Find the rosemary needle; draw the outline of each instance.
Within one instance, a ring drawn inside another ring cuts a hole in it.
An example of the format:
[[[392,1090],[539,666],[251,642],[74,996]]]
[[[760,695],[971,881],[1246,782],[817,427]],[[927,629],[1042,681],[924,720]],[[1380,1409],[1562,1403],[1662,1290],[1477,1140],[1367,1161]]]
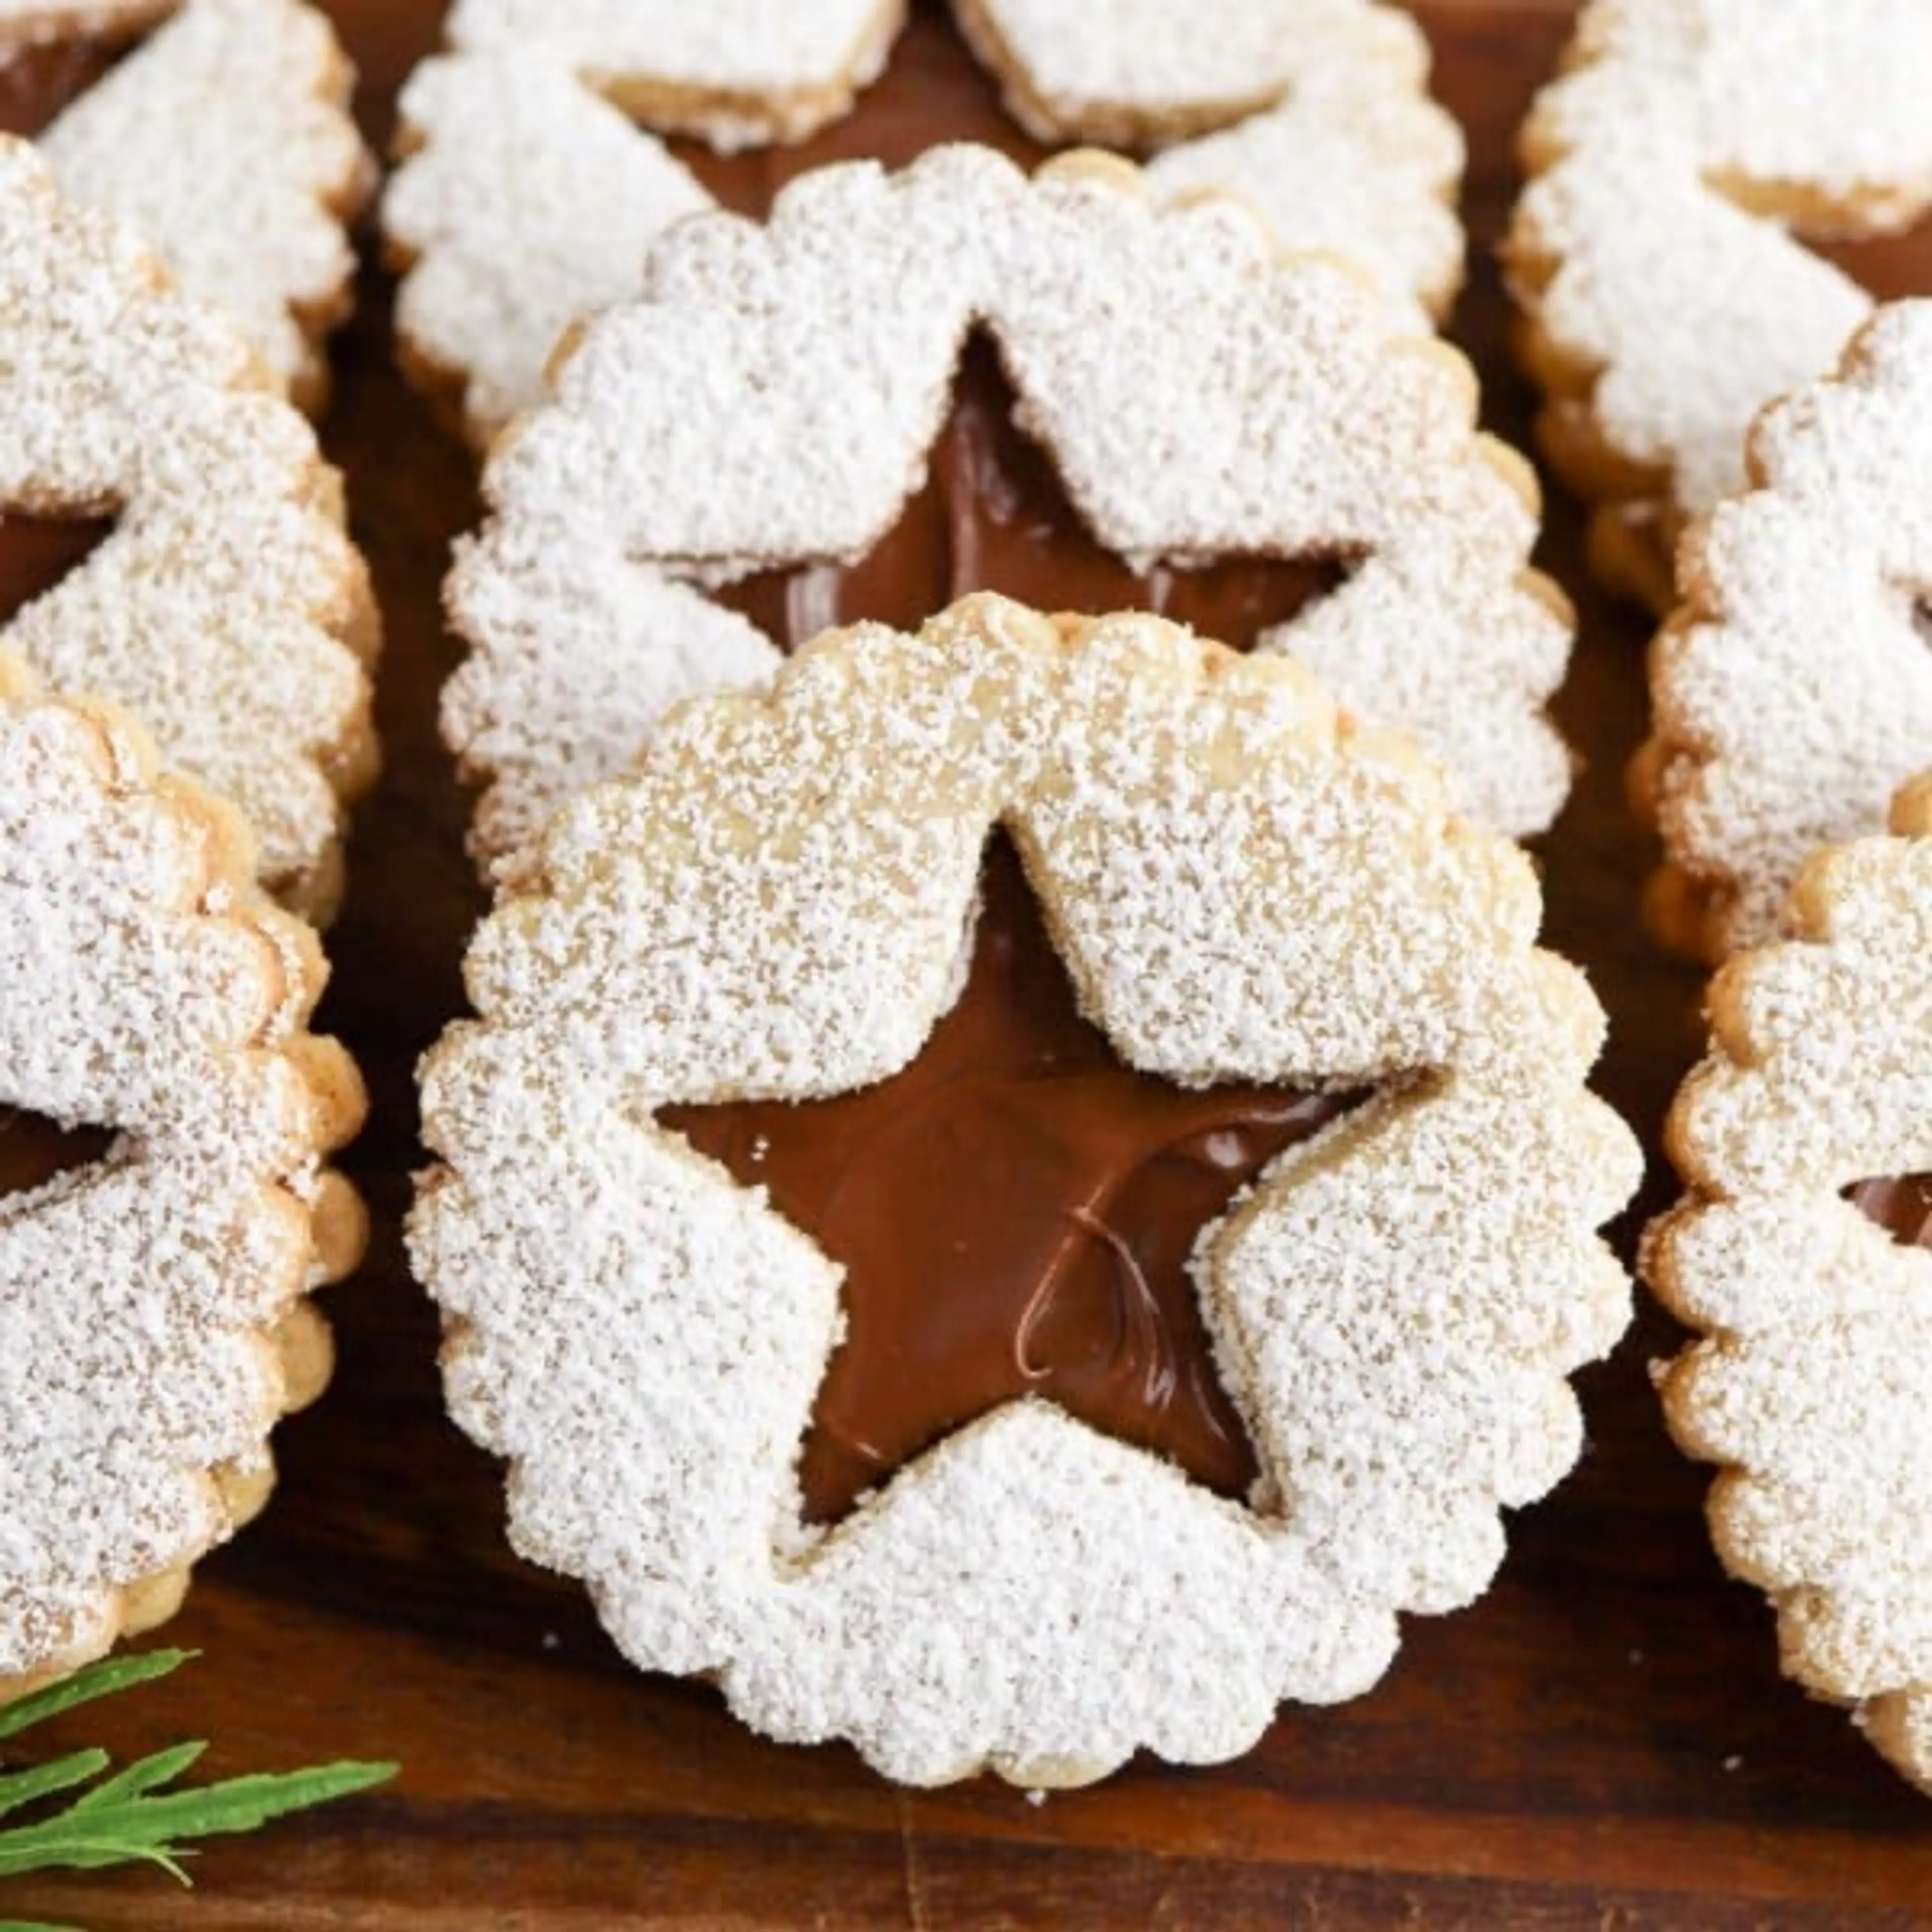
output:
[[[94,1870],[136,1862],[157,1865],[184,1884],[190,1882],[182,1861],[194,1856],[194,1842],[218,1835],[250,1832],[278,1817],[368,1789],[394,1776],[394,1764],[345,1762],[286,1773],[245,1775],[207,1786],[181,1788],[178,1784],[197,1763],[207,1746],[196,1741],[172,1746],[116,1771],[104,1750],[81,1750],[38,1766],[0,1774],[0,1881],[37,1871]],[[18,1736],[58,1714],[170,1675],[194,1653],[161,1650],[107,1660],[0,1709],[0,1742]],[[0,1932],[62,1932],[60,1929],[0,1919]],[[26,1822],[6,1822],[22,1813]]]

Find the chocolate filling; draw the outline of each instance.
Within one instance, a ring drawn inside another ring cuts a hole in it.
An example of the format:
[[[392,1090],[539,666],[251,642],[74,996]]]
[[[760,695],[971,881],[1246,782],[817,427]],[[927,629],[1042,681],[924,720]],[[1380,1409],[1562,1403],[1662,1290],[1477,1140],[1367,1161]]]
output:
[[[1805,235],[1804,246],[1832,263],[1881,302],[1924,295],[1924,229],[1921,224],[1915,224],[1895,235],[1851,239],[1827,235]]]
[[[1902,1246],[1932,1250],[1932,1174],[1869,1180],[1845,1190],[1845,1198]]]
[[[115,1136],[106,1130],[86,1127],[66,1130],[39,1115],[0,1105],[0,1200],[32,1191],[64,1174],[90,1165],[104,1157]]]
[[[1245,1495],[1257,1474],[1254,1453],[1214,1366],[1187,1262],[1198,1234],[1270,1162],[1365,1099],[1245,1085],[1190,1091],[1124,1067],[1099,1031],[1083,1019],[1015,851],[1003,836],[989,848],[971,970],[964,994],[910,1066],[872,1088],[828,1100],[672,1108],[661,1118],[747,1184],[767,1187],[773,1205],[844,1266],[848,1331],[817,1402],[800,1470],[808,1520],[830,1522],[931,1443],[1004,1402],[1031,1394],[1048,1399],[1103,1432],[1172,1457],[1196,1479],[1231,1498]]]
[[[72,102],[98,84],[133,48],[135,40],[81,37],[22,47],[0,62],[0,133],[32,138],[44,132]]]
[[[112,520],[90,518],[44,518],[0,509],[0,628],[3,628],[26,606],[53,589],[81,565],[113,531]]]

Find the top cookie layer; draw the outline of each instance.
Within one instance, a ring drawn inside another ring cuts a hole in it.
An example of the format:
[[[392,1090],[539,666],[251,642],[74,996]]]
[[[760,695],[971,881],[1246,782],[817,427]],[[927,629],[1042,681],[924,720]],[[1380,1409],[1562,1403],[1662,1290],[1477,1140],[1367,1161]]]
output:
[[[1925,616],[1932,594],[1932,302],[1884,308],[1856,341],[1839,377],[1804,390],[1766,412],[1750,438],[1753,493],[1722,506],[1686,540],[1678,563],[1684,602],[1652,652],[1654,801],[1672,867],[1693,886],[1704,949],[1716,955],[1774,936],[1778,910],[1802,863],[1817,846],[1880,829],[1892,794],[1932,758],[1932,663]]]
[[[661,227],[728,190],[702,156],[687,170],[626,114],[659,131],[697,124],[727,145],[802,131],[794,120],[746,120],[761,100],[776,114],[811,100],[828,121],[846,116],[853,86],[876,73],[888,34],[843,74],[844,95],[826,90],[827,64],[848,55],[850,22],[832,9],[788,10],[784,35],[766,31],[760,0],[681,10],[646,42],[628,24],[637,12],[587,0],[535,7],[508,0],[470,0],[451,20],[452,56],[422,68],[404,94],[406,162],[389,195],[385,221],[393,249],[410,267],[400,316],[408,357],[437,394],[460,399],[470,434],[479,443],[540,396],[544,361],[567,325],[636,292],[638,260]],[[1256,61],[1231,94],[1228,61],[1192,8],[1142,0],[1130,23],[1114,8],[1047,10],[960,1],[958,26],[1001,85],[1007,111],[1044,143],[1100,136],[1160,153],[1152,170],[1166,191],[1228,187],[1253,202],[1288,246],[1330,249],[1357,262],[1405,308],[1441,311],[1460,283],[1462,240],[1451,206],[1463,156],[1459,130],[1426,98],[1426,47],[1408,16],[1357,0],[1220,0],[1233,49],[1256,50]],[[924,16],[908,28],[909,76],[889,76],[824,143],[830,158],[845,160],[871,142],[898,159],[948,139],[1015,142],[1012,125],[970,74],[969,56],[939,19]],[[753,54],[760,71],[779,56],[789,64],[790,90],[746,94]],[[812,157],[773,157],[772,173],[800,172]],[[810,59],[788,37],[820,34]],[[932,99],[912,93],[929,77]]]
[[[233,813],[190,787],[158,778],[142,734],[116,716],[30,698],[15,666],[0,662],[0,1106],[116,1131],[104,1159],[0,1202],[0,1694],[100,1654],[143,1605],[139,1595],[224,1538],[266,1481],[267,1430],[326,1370],[326,1346],[296,1314],[305,1290],[353,1264],[361,1240],[352,1200],[320,1163],[359,1120],[362,1090],[345,1055],[304,1030],[326,976],[313,934],[262,903],[252,886],[247,833]]]
[[[176,293],[154,257],[108,218],[64,205],[32,148],[0,142],[0,505],[40,517],[112,517],[114,533],[63,582],[16,614],[3,640],[52,686],[108,698],[141,717],[170,761],[230,797],[256,828],[264,884],[290,904],[326,913],[340,890],[342,799],[368,782],[374,766],[366,658],[376,647],[376,621],[362,562],[341,530],[338,481],[322,466],[310,425],[270,388],[244,341],[214,312]]]
[[[1796,234],[1879,233],[1903,226],[1932,202],[1932,124],[1923,112],[1924,76],[1932,69],[1932,12],[1914,0],[1790,0],[1768,9],[1756,0],[1593,0],[1580,23],[1569,72],[1541,97],[1524,135],[1525,159],[1536,176],[1520,206],[1510,245],[1518,292],[1528,314],[1532,364],[1551,395],[1546,424],[1552,455],[1585,494],[1628,503],[1664,522],[1708,508],[1743,482],[1745,430],[1768,400],[1832,369],[1871,304],[1855,283],[1803,247]]]
[[[1419,729],[1456,772],[1460,797],[1486,820],[1517,830],[1546,824],[1568,788],[1568,760],[1541,708],[1562,676],[1570,636],[1562,600],[1525,568],[1537,524],[1534,486],[1520,459],[1472,431],[1474,386],[1466,364],[1440,346],[1392,338],[1386,308],[1346,272],[1316,258],[1282,260],[1257,222],[1224,199],[1157,206],[1124,164],[1064,163],[1030,181],[987,150],[940,150],[896,177],[865,163],[818,171],[788,189],[766,226],[718,215],[681,224],[652,255],[644,300],[592,323],[560,368],[554,400],[503,441],[485,475],[492,520],[452,579],[450,608],[473,653],[448,689],[445,724],[470,770],[492,782],[477,821],[478,850],[499,860],[527,840],[562,796],[624,768],[662,709],[691,692],[764,675],[776,660],[764,634],[696,589],[773,565],[858,556],[883,536],[922,476],[968,331],[987,327],[1020,396],[1020,424],[1050,452],[1083,521],[1105,547],[1131,560],[1336,555],[1356,566],[1346,586],[1264,640],[1310,662],[1367,718]]]
[[[1732,1570],[1766,1589],[1778,1606],[1784,1668],[1820,1694],[1855,1706],[1874,1740],[1908,1775],[1932,1792],[1932,1252],[1895,1241],[1841,1196],[1853,1183],[1932,1173],[1932,781],[1920,780],[1900,796],[1894,832],[1826,852],[1802,874],[1790,910],[1792,941],[1739,956],[1713,982],[1713,1052],[1687,1082],[1671,1119],[1670,1149],[1694,1197],[1652,1231],[1646,1271],[1679,1318],[1710,1338],[1678,1358],[1663,1387],[1672,1430],[1688,1452],[1726,1466],[1708,1507],[1719,1551]]]

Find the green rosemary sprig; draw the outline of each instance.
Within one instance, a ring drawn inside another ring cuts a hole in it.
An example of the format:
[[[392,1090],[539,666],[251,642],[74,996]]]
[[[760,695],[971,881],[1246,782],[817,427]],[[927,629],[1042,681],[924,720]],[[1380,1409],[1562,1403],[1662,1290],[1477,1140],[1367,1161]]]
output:
[[[104,1750],[84,1750],[25,1769],[0,1774],[0,1821],[25,1812],[27,1822],[0,1824],[0,1880],[35,1871],[94,1870],[134,1862],[156,1864],[184,1884],[190,1882],[182,1861],[194,1856],[192,1840],[251,1831],[278,1817],[368,1789],[394,1776],[394,1764],[345,1762],[291,1773],[248,1775],[200,1787],[176,1788],[207,1748],[196,1741],[158,1751],[117,1772]],[[170,1675],[195,1653],[161,1650],[107,1660],[0,1709],[0,1742],[14,1737],[59,1713]],[[0,1932],[58,1932],[58,1929],[0,1920]]]

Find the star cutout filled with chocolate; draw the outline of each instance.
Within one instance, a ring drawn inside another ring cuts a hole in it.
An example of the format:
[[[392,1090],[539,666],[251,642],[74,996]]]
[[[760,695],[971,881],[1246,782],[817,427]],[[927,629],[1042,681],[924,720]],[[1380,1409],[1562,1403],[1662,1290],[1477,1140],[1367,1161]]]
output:
[[[1079,1011],[1016,852],[1003,836],[989,849],[971,971],[964,991],[912,1065],[873,1088],[825,1100],[667,1108],[662,1120],[747,1184],[766,1187],[772,1205],[844,1266],[847,1330],[817,1400],[800,1468],[808,1519],[832,1522],[931,1444],[1004,1402],[1031,1394],[1054,1402],[1100,1430],[1172,1458],[1198,1480],[1232,1498],[1245,1496],[1258,1473],[1253,1448],[1217,1372],[1188,1263],[1198,1235],[1270,1162],[1366,1098],[1245,1085],[1190,1091],[1127,1068]]]

